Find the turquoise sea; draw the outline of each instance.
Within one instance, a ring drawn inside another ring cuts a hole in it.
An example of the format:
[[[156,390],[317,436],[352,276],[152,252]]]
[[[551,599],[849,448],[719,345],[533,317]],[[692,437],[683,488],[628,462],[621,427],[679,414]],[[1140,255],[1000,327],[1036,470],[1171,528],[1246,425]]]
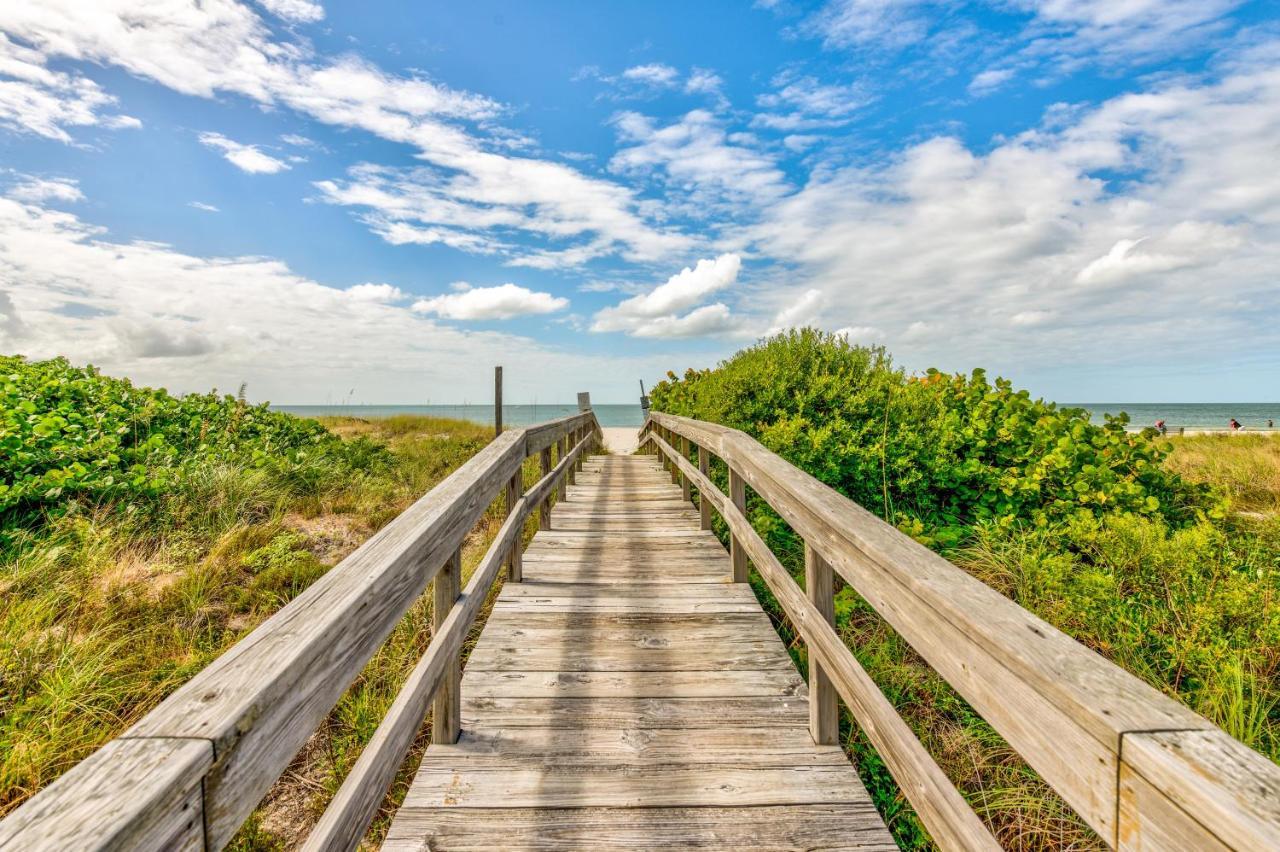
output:
[[[1250,431],[1266,430],[1268,418],[1280,425],[1280,403],[1064,403],[1062,407],[1075,407],[1087,409],[1095,422],[1102,423],[1104,413],[1128,412],[1133,427],[1142,428],[1163,419],[1170,430],[1176,432],[1179,428],[1200,429],[1227,429],[1229,420],[1234,417]],[[314,405],[310,406],[274,406],[280,410],[307,417],[334,415],[376,418],[405,414],[415,414],[462,419],[485,424],[493,424],[493,409],[491,405],[364,405],[360,406]],[[504,424],[512,426],[523,426],[576,413],[576,404],[542,404],[538,405],[508,405],[503,408]],[[644,422],[639,404],[624,405],[596,405],[594,409],[602,427],[638,427]]]

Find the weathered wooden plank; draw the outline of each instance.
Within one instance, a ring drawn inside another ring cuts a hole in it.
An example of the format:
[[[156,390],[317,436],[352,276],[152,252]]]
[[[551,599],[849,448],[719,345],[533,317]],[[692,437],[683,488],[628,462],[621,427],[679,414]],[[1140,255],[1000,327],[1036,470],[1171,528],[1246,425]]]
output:
[[[644,767],[618,766],[607,767],[557,766],[539,769],[467,767],[463,773],[448,766],[435,767],[437,759],[426,758],[403,804],[407,808],[592,807],[643,807],[795,805],[821,803],[857,803],[866,797],[851,766],[719,768],[668,766]]]
[[[587,616],[580,618],[572,616],[555,616],[523,620],[506,613],[500,618],[491,619],[483,631],[486,641],[504,646],[528,643],[545,646],[549,643],[573,646],[581,642],[620,648],[663,650],[687,645],[700,648],[722,642],[727,645],[741,641],[777,641],[767,616],[762,613],[701,615],[657,614]]]
[[[1118,847],[1123,849],[1226,848],[1239,850],[1280,849],[1280,775],[1269,760],[1218,730],[1136,733],[1125,735],[1121,757],[1121,812]]]
[[[523,500],[516,502],[464,590],[454,591],[461,572],[461,553],[457,550],[435,581],[432,642],[409,675],[393,703],[309,836],[304,847],[307,852],[329,852],[354,849],[364,834],[415,737],[434,691],[433,742],[443,744],[457,741],[461,723],[460,685],[456,679],[460,649],[503,563],[503,557],[520,534],[532,504]],[[439,693],[445,691],[450,700],[442,705]]]
[[[838,741],[839,729],[839,717],[838,696],[818,656],[812,653],[809,658],[810,708],[810,730],[815,742],[821,744],[833,744]],[[811,547],[805,546],[805,591],[808,598],[829,624],[834,626],[834,577],[830,567]]]
[[[272,784],[450,554],[456,548],[524,458],[524,432],[506,431],[418,502],[169,697],[128,732],[126,736],[196,738],[213,741],[215,761],[205,779],[204,800],[208,846],[221,849]],[[99,775],[97,782],[109,788],[116,784],[110,777]]]
[[[0,849],[15,852],[60,852],[71,850],[204,850],[201,780],[213,762],[212,744],[199,740],[141,738],[112,740],[68,773],[64,774],[0,823]],[[107,776],[123,788],[100,783]]]
[[[443,672],[436,687],[432,715],[432,742],[454,742],[458,737],[460,725],[460,692],[461,670],[459,655],[456,651],[446,659]],[[432,626],[434,634],[438,636],[461,594],[462,555],[460,547],[449,558],[433,582]]]
[[[735,430],[659,415],[662,419],[710,447],[746,478],[749,484],[812,546],[945,678],[949,681],[1072,806],[1103,838],[1116,839],[1119,742],[1126,731],[1210,729],[1212,724],[1107,661],[786,462]]]
[[[468,659],[467,670],[588,671],[697,671],[709,669],[731,670],[783,669],[794,668],[791,659],[779,645],[753,640],[734,643],[720,643],[700,649],[700,656],[693,657],[688,652],[663,648],[565,647],[544,648],[503,646],[491,640],[487,642],[483,634]]]
[[[599,850],[603,852],[662,849],[771,850],[808,850],[814,852],[896,852],[897,848],[869,802],[821,805],[744,807],[654,808],[492,809],[478,819],[471,810],[450,808],[403,808],[382,847],[385,852],[422,852],[426,849],[455,850]]]
[[[465,730],[457,744],[432,746],[430,757],[439,766],[538,767],[547,766],[653,766],[670,765],[693,766],[850,766],[839,747],[815,745],[802,728],[655,728],[632,730],[613,728],[519,728]]]
[[[807,693],[802,679],[793,671],[774,669],[744,671],[646,671],[604,672],[470,671],[465,685],[468,694],[478,697],[546,697],[587,698],[598,697],[649,698],[729,696],[733,697],[802,696]]]
[[[510,698],[470,697],[463,695],[463,726],[469,729],[493,729],[509,727],[562,728],[576,729],[598,727],[633,729],[658,728],[787,727],[808,725],[807,701],[801,698],[755,697],[677,698]]]
[[[822,612],[808,599],[751,526],[736,501],[721,493],[686,461],[679,458],[665,442],[657,438],[656,445],[702,487],[718,508],[741,552],[750,559],[808,645],[810,654],[817,655],[834,685],[933,837],[942,848],[961,850],[978,849],[997,850],[1001,848],[847,647]]]

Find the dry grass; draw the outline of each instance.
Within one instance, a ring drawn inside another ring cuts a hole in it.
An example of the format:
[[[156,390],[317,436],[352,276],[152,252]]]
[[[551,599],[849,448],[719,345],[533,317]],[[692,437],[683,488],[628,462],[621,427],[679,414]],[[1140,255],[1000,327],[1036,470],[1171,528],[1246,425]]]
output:
[[[1231,499],[1233,509],[1238,512],[1271,515],[1280,514],[1280,434],[1237,434],[1233,435],[1207,435],[1170,438],[1173,448],[1165,466],[1193,481],[1207,483],[1222,489]]]
[[[284,484],[253,468],[222,467],[198,470],[166,497],[162,512],[147,520],[106,506],[91,514],[65,517],[25,534],[0,557],[0,815],[12,809],[132,723],[307,586],[489,441],[489,428],[434,418],[360,421],[344,417],[326,425],[346,438],[364,438],[391,448],[391,460],[373,461],[357,475],[328,476],[323,466],[314,469],[315,482]],[[242,851],[295,847],[336,789],[430,639],[430,601],[427,595],[410,610],[233,844]],[[464,547],[464,576],[478,562],[500,521],[500,506],[492,506]]]

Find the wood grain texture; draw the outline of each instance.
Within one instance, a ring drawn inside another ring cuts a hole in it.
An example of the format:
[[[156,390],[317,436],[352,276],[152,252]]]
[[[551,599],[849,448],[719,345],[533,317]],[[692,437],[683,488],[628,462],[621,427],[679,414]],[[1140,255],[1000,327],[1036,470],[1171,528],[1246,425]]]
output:
[[[539,532],[524,554],[525,582],[504,587],[467,662],[463,683],[462,734],[457,744],[430,746],[385,844],[387,849],[536,848],[650,849],[664,847],[793,848],[796,837],[817,848],[889,849],[892,842],[840,749],[816,745],[809,733],[808,691],[747,584],[731,584],[731,559],[688,503],[669,505],[680,486],[636,487],[638,480],[665,479],[654,456],[592,457],[552,515],[553,530]],[[829,817],[840,837],[808,822]]]
[[[793,579],[768,548],[737,505],[706,480],[698,483],[706,488],[745,555],[749,557],[787,615],[806,641],[810,655],[818,658],[831,681],[940,848],[950,850],[1001,849],[993,837],[840,638],[827,617],[798,587]],[[679,458],[665,441],[655,440],[659,450],[696,481],[702,477],[687,461]]]
[[[466,809],[442,808],[402,809],[384,844],[385,852],[423,852],[427,850],[586,850],[606,852],[625,850],[687,849],[739,850],[808,850],[812,852],[896,852],[897,848],[879,823],[874,808],[868,803],[747,807],[649,808],[491,809],[482,822]]]
[[[199,850],[205,849],[200,779],[213,761],[212,747],[208,741],[142,738],[113,740],[0,822],[0,850],[16,852],[64,852],[68,850]],[[110,785],[99,782],[107,776],[113,780]]]
[[[27,801],[0,824],[1,847],[25,849],[56,848],[222,848],[426,586],[449,555],[454,552],[501,489],[518,474],[524,458],[577,429],[599,430],[590,411],[537,426],[504,432],[333,569],[179,689],[125,733]],[[94,820],[76,818],[84,802],[92,803]],[[79,832],[70,843],[53,842],[74,832]]]
[[[1261,837],[1274,847],[1280,816],[1272,806],[1280,797],[1280,769],[1230,738],[1205,719],[1120,669],[770,452],[741,432],[713,424],[654,413],[644,429],[647,445],[661,449],[659,430],[667,429],[708,448],[734,470],[849,582],[1111,845],[1139,839],[1149,848],[1185,848],[1169,831],[1174,813],[1195,813],[1214,838],[1230,838],[1232,848],[1257,848]],[[1179,758],[1134,752],[1136,760],[1149,759],[1144,774],[1118,760],[1122,742],[1148,743],[1160,737],[1199,745],[1183,749]],[[1165,826],[1143,836],[1143,822]],[[1141,802],[1153,808],[1144,822]],[[662,455],[677,455],[668,444]]]

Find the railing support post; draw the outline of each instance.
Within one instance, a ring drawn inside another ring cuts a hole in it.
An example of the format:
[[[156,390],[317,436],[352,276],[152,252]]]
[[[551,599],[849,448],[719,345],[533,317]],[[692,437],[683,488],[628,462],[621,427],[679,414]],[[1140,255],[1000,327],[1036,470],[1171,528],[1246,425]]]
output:
[[[450,661],[434,698],[432,718],[432,742],[451,744],[457,742],[460,731],[460,686],[461,672],[459,655],[455,654]],[[451,555],[433,581],[433,598],[432,621],[433,633],[440,630],[461,593],[462,554],[460,548]]]
[[[579,430],[575,429],[570,432],[564,441],[570,452],[577,447],[578,442]],[[564,481],[569,485],[576,485],[576,479],[577,461],[575,458],[575,462],[568,467]],[[567,495],[567,490],[564,491],[565,495]]]
[[[689,478],[682,473],[680,475],[680,481],[682,492],[682,499],[686,502],[691,501],[690,484]],[[688,459],[690,442],[687,437],[681,436],[679,448],[681,453],[684,458]]]
[[[543,499],[539,506],[539,529],[547,530],[551,528],[550,517],[551,513],[550,492]],[[551,452],[551,447],[549,446],[541,450],[540,457],[541,476],[545,477],[552,471]]]
[[[667,458],[667,461],[671,477],[672,484],[679,484],[682,478],[679,470],[679,466],[673,458]],[[679,445],[675,433],[670,430],[666,430],[665,438],[667,442],[673,449],[677,449]]]
[[[829,678],[810,647],[809,652],[809,689],[811,734],[817,745],[833,745],[838,742],[839,730],[838,694]],[[834,578],[831,566],[806,542],[805,547],[805,585],[807,596],[829,624],[834,625]]]
[[[508,580],[512,582],[522,582],[522,535],[518,534],[511,547],[507,562],[508,566]],[[507,483],[507,513],[508,516],[523,494],[523,467],[521,466]]]
[[[736,535],[731,535],[730,548],[733,576],[733,583],[746,583],[749,579],[746,553],[740,540]],[[737,472],[730,468],[729,473],[729,497],[734,506],[745,515],[746,506],[745,497],[745,481]]]
[[[700,528],[704,530],[710,530],[712,526],[711,515],[711,504],[700,488],[699,495]],[[710,478],[709,459],[709,454],[704,446],[697,446],[698,460],[698,468],[701,474],[708,479]]]
[[[581,443],[589,438],[589,433],[587,427],[580,427],[576,432],[576,438],[575,445]],[[588,447],[584,447],[582,452],[578,456],[574,464],[575,470],[580,472],[583,468],[583,460]]]
[[[557,464],[562,461],[567,456],[569,443],[567,434],[559,439],[557,443],[557,455],[556,460]],[[555,489],[558,496],[559,501],[564,502],[567,498],[567,476],[562,476]]]

